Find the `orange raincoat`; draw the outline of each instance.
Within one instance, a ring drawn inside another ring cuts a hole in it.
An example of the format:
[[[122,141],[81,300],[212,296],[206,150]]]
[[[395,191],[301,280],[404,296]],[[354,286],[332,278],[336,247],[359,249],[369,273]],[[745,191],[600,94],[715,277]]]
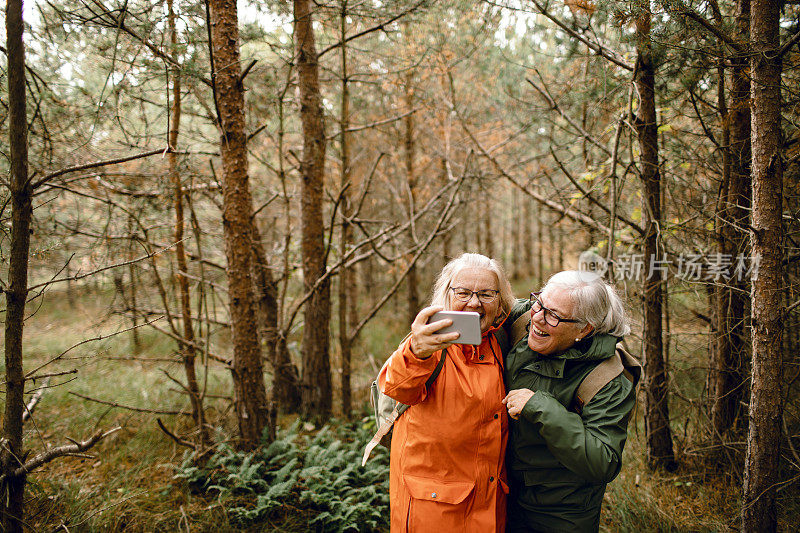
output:
[[[454,344],[447,348],[447,357],[440,374],[427,391],[424,384],[438,363],[440,351],[425,360],[418,359],[410,350],[410,338],[406,339],[394,353],[379,375],[379,384],[384,393],[400,402],[412,405],[394,424],[391,447],[390,476],[391,528],[393,533],[427,531],[439,532],[504,532],[508,488],[504,464],[508,424],[507,411],[500,401],[505,397],[501,350],[491,330],[484,337],[480,346]]]

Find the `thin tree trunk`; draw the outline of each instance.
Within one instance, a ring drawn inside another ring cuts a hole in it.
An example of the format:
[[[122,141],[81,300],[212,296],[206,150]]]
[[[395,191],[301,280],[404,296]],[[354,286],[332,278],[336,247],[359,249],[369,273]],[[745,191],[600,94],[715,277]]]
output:
[[[564,238],[564,231],[562,230],[558,232],[557,261],[557,271],[564,270],[564,249],[565,245]]]
[[[539,286],[543,287],[545,282],[543,259],[543,227],[542,223],[543,209],[540,205],[537,205],[535,211],[534,217],[536,226],[536,270]]]
[[[521,199],[522,205],[522,239],[523,265],[522,267],[523,277],[530,278],[534,278],[533,251],[533,231],[532,227],[533,223],[532,212],[532,201],[529,197],[525,196]]]
[[[747,253],[746,238],[741,228],[749,227],[748,210],[750,203],[749,170],[750,146],[749,81],[747,77],[746,55],[738,54],[729,59],[732,65],[730,110],[727,105],[725,90],[724,60],[720,59],[720,81],[719,106],[723,121],[723,172],[720,203],[716,219],[718,223],[716,234],[719,253],[729,255],[733,261]],[[734,277],[716,287],[716,312],[718,323],[712,385],[712,424],[714,440],[721,441],[736,420],[741,420],[741,404],[746,392],[747,351],[745,325],[746,295],[747,285],[745,280]],[[739,0],[736,7],[736,28],[741,45],[746,46],[749,32],[749,0]],[[722,17],[718,10],[715,14],[716,22],[721,23]]]
[[[138,286],[136,274],[136,265],[132,261],[128,266],[129,285],[128,286],[130,308],[129,309],[132,328],[131,331],[131,337],[134,354],[138,355],[141,351],[141,340],[139,334],[138,321],[137,294]],[[134,241],[132,238],[128,243],[127,250],[127,257],[130,262],[134,259],[133,249]],[[133,234],[133,226],[134,222],[132,217],[128,217],[127,226],[129,235]]]
[[[181,357],[187,381],[186,387],[190,400],[192,416],[197,428],[200,447],[205,448],[211,440],[205,422],[201,395],[196,374],[195,364],[196,356],[194,330],[192,321],[191,300],[188,282],[186,275],[188,270],[184,244],[184,228],[183,191],[176,152],[179,133],[181,110],[181,90],[180,69],[176,66],[171,69],[172,85],[172,103],[170,111],[169,144],[171,150],[168,155],[169,173],[174,190],[175,228],[174,227],[175,253],[178,269],[176,276],[180,297],[183,327],[183,342],[180,347]],[[171,55],[176,65],[179,60],[177,50],[177,34],[175,26],[175,15],[173,7],[173,0],[167,0],[168,18],[170,37]]]
[[[252,261],[255,299],[260,341],[267,349],[267,360],[273,366],[272,401],[269,406],[270,410],[269,423],[267,430],[270,441],[276,437],[276,414],[279,407],[286,411],[295,412],[300,403],[299,390],[299,379],[296,367],[291,363],[287,351],[280,351],[279,346],[279,325],[278,286],[273,277],[262,242],[261,234],[255,220],[251,218],[252,244]],[[283,402],[289,402],[287,406],[283,406]]]
[[[340,16],[341,74],[340,142],[341,152],[341,175],[340,184],[342,197],[341,202],[342,223],[340,241],[340,256],[344,257],[351,245],[352,237],[352,230],[349,220],[351,215],[350,174],[350,147],[347,132],[350,122],[350,103],[346,40],[348,0],[343,0]],[[338,312],[339,324],[339,338],[341,365],[341,403],[343,416],[347,417],[352,409],[351,386],[351,368],[352,344],[349,335],[349,311],[353,304],[350,300],[350,295],[356,296],[353,290],[353,274],[351,269],[342,264],[340,271]]]
[[[301,105],[301,116],[303,135],[303,154],[300,167],[302,182],[302,255],[304,291],[311,291],[316,282],[326,272],[323,211],[324,171],[326,143],[318,73],[318,61],[312,23],[311,5],[309,0],[294,0],[295,41]],[[305,305],[305,325],[303,331],[302,407],[304,416],[311,419],[324,420],[329,416],[332,406],[332,392],[329,350],[330,310],[330,284],[325,280],[313,293]]]
[[[216,102],[221,131],[221,151],[223,174],[223,228],[225,243],[230,312],[232,329],[233,359],[232,376],[234,387],[234,398],[239,429],[240,445],[243,449],[251,449],[257,446],[265,428],[269,426],[269,411],[264,380],[260,345],[258,341],[253,284],[251,271],[252,253],[252,199],[249,187],[246,142],[244,100],[239,53],[238,18],[236,0],[209,0],[210,19],[212,32],[211,47],[213,54],[213,74]]]
[[[415,173],[414,162],[416,155],[415,150],[414,127],[414,116],[411,112],[414,105],[413,76],[413,69],[408,69],[405,78],[405,88],[404,101],[407,115],[404,119],[404,153],[409,207],[407,215],[410,219],[414,217],[417,200],[417,177]],[[411,325],[420,309],[417,266],[413,264],[410,269],[407,278],[407,322]],[[411,223],[409,227],[409,246],[413,246],[416,240],[415,231],[415,224]],[[411,259],[412,255],[408,254],[407,259]],[[407,24],[405,27],[407,32]]]
[[[496,252],[494,244],[497,237],[493,228],[492,222],[492,218],[495,214],[491,207],[483,207],[483,230],[485,246],[485,249],[484,253],[487,257],[494,258]],[[492,200],[492,196],[490,191],[483,189],[481,192],[481,199],[484,206],[488,205],[491,206]]]
[[[511,226],[511,266],[510,271],[512,279],[517,280],[521,278],[522,273],[521,248],[521,240],[520,221],[522,220],[520,211],[520,197],[512,189],[511,194],[511,216],[509,217]]]
[[[671,470],[675,467],[668,403],[668,376],[663,354],[662,321],[662,296],[663,278],[661,270],[647,268],[643,282],[644,302],[645,414],[645,424],[647,444],[647,464],[650,469],[663,468]],[[648,268],[652,259],[661,259],[663,254],[658,225],[661,218],[661,201],[657,127],[655,100],[655,72],[652,55],[650,36],[651,15],[647,9],[636,16],[638,70],[635,82],[640,100],[638,115],[634,118],[640,149],[641,176],[643,184],[643,220],[645,228],[644,247],[644,261]]]
[[[752,277],[752,348],[753,358],[748,432],[743,495],[742,532],[760,532],[777,531],[776,493],[776,475],[780,470],[781,423],[783,407],[782,400],[782,317],[781,292],[783,239],[782,213],[781,108],[781,61],[778,55],[780,5],[772,0],[753,0],[751,15],[751,55],[753,204],[751,238],[753,256],[761,259],[758,271]]]
[[[6,287],[5,340],[5,406],[3,422],[3,438],[4,444],[0,453],[0,464],[3,474],[7,474],[22,465],[20,459],[25,457],[23,446],[24,374],[23,365],[23,334],[25,307],[28,291],[28,268],[32,214],[32,187],[28,177],[28,158],[26,104],[25,57],[23,39],[24,26],[21,0],[9,0],[6,9],[10,165],[9,190],[11,197],[11,247],[9,261],[8,283]],[[5,481],[0,505],[3,530],[7,532],[23,532],[24,491],[26,476],[11,476]]]

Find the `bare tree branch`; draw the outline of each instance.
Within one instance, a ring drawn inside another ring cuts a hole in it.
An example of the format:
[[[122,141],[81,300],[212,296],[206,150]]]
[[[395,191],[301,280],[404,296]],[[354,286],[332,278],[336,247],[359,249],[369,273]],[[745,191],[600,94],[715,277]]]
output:
[[[170,146],[162,149],[154,150],[146,152],[114,159],[94,162],[67,168],[48,174],[36,181],[33,186],[34,189],[55,178],[62,175],[73,172],[131,161],[160,154],[165,154],[171,151]]]
[[[53,280],[35,285],[29,288],[29,290],[33,290],[37,288],[50,285],[55,283],[67,281],[73,281],[85,278],[107,270],[139,262],[143,260],[151,258],[174,247],[178,243],[172,243],[172,244],[140,257],[130,260],[110,265],[82,274]]]
[[[420,0],[420,1],[386,21],[382,22],[375,26],[366,29],[337,42],[324,49],[319,53],[317,55],[317,60],[325,54],[351,41],[373,32],[380,30],[385,30],[387,26],[403,17],[404,16],[414,11],[423,4],[426,0]]]
[[[532,0],[532,2],[542,14],[574,38],[584,43],[590,49],[598,55],[627,70],[632,71],[633,67],[615,54],[611,49],[606,47],[600,43],[592,41],[586,36],[581,33],[576,31],[568,26],[554,15],[548,11],[547,6],[536,0]]]
[[[179,445],[192,449],[196,449],[194,444],[188,441],[182,439],[170,431],[166,427],[163,423],[160,418],[155,419],[159,428],[168,436]]]
[[[28,474],[37,468],[59,457],[81,453],[93,447],[98,442],[123,428],[119,426],[108,431],[104,432],[101,430],[96,432],[93,436],[86,440],[65,445],[49,449],[38,454],[13,471],[10,476],[6,474],[0,475],[0,483],[2,483],[9,477],[17,477]],[[1,443],[5,448],[5,442]]]
[[[192,412],[182,411],[159,410],[129,406],[122,404],[98,399],[70,391],[69,394],[79,397],[86,400],[101,404],[124,409],[136,412],[169,415],[184,415],[191,416]]]
[[[23,423],[32,416],[33,411],[43,395],[45,391],[50,380],[48,376],[45,381],[41,387],[35,392],[29,401],[26,405],[23,414],[22,421]]]

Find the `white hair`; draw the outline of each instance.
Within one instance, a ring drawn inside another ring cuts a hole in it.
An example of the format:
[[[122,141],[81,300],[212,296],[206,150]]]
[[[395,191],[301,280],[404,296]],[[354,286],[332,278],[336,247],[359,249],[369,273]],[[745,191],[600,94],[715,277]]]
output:
[[[497,276],[500,301],[500,311],[503,316],[507,316],[515,302],[510,284],[501,265],[495,260],[477,253],[465,253],[457,258],[451,260],[444,266],[435,283],[432,294],[431,305],[439,305],[446,309],[449,307],[450,289],[453,278],[462,270],[466,268],[481,268],[492,272]]]
[[[604,281],[602,277],[592,272],[572,270],[556,273],[548,281],[543,290],[548,291],[555,289],[559,289],[567,291],[574,305],[573,318],[592,325],[596,334],[608,334],[618,337],[622,337],[630,333],[630,329],[623,302],[613,287]]]

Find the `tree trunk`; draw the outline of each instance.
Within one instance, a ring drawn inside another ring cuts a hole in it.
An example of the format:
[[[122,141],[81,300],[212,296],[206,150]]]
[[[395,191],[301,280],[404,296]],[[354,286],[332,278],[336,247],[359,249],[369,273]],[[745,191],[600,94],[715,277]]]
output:
[[[405,165],[408,194],[408,219],[413,219],[417,201],[417,179],[414,166],[415,152],[414,127],[414,116],[412,112],[414,103],[413,78],[413,69],[408,69],[405,78],[405,92],[404,96],[406,113],[404,120],[404,147]],[[420,309],[417,268],[415,264],[410,267],[407,278],[407,324],[412,323]],[[409,246],[413,246],[416,242],[415,225],[413,221],[409,226]],[[406,259],[411,261],[414,254],[407,254]],[[404,26],[408,32],[408,25]]]
[[[352,230],[349,220],[351,215],[350,172],[350,148],[347,130],[349,128],[350,104],[346,38],[347,20],[347,0],[343,0],[340,18],[341,72],[340,146],[341,150],[341,175],[340,184],[342,193],[341,206],[342,222],[340,240],[340,256],[344,257],[351,246]],[[351,307],[350,295],[356,296],[353,290],[353,271],[343,264],[340,270],[339,281],[339,300],[338,304],[339,336],[341,367],[341,399],[342,413],[346,418],[352,409],[351,388],[351,365],[352,345],[348,330]]]
[[[273,369],[272,390],[273,407],[287,413],[298,413],[300,406],[300,382],[298,370],[291,360],[286,344],[283,331],[281,332],[279,320],[278,284],[275,280],[262,243],[261,233],[254,219],[252,226],[253,237],[252,248],[253,258],[256,306],[259,326],[259,336],[267,351],[267,358]],[[276,420],[270,418],[270,435],[274,435]]]
[[[520,221],[522,220],[520,211],[520,198],[513,189],[511,192],[511,208],[510,225],[511,253],[510,274],[512,279],[518,280],[522,277],[521,244],[521,240]]]
[[[241,80],[237,6],[235,0],[209,0],[209,6],[212,32],[211,45],[213,56],[213,79],[221,132],[221,150],[223,177],[223,228],[225,243],[230,312],[232,329],[234,398],[239,428],[240,446],[244,449],[251,449],[258,445],[264,429],[269,426],[269,411],[264,381],[261,351],[256,332],[257,326],[252,275],[252,198],[249,188],[245,125],[244,92]]]
[[[315,45],[310,0],[294,0],[295,41],[301,105],[301,116],[303,135],[303,152],[300,168],[302,180],[302,254],[304,289],[308,293],[326,272],[323,212],[324,170],[326,143],[318,73],[318,61]],[[324,420],[330,415],[332,404],[332,390],[329,352],[330,306],[330,283],[326,281],[315,289],[305,305],[302,352],[303,361],[301,394],[303,414],[306,418]]]
[[[272,388],[272,401],[269,406],[270,410],[267,431],[270,441],[276,437],[277,409],[281,408],[286,412],[297,412],[300,403],[298,371],[291,361],[287,350],[281,351],[279,347],[281,334],[279,324],[278,286],[273,277],[262,242],[262,237],[255,220],[251,218],[252,246],[252,261],[255,303],[259,329],[259,341],[268,350],[266,359],[272,366],[273,373]]]
[[[483,224],[483,230],[485,246],[485,251],[483,252],[487,257],[494,258],[496,251],[494,244],[497,237],[496,232],[492,224],[492,217],[496,216],[494,210],[490,207],[492,203],[492,196],[490,191],[482,188],[481,193],[481,199],[484,206],[490,206],[488,207],[484,207],[482,212]]]
[[[761,258],[758,270],[752,277],[752,350],[753,356],[748,436],[744,480],[742,520],[742,532],[777,531],[776,501],[777,475],[779,471],[782,409],[782,321],[783,309],[781,304],[782,258],[783,247],[782,214],[781,110],[780,101],[781,60],[777,53],[779,46],[779,3],[769,0],[753,0],[751,16],[751,55],[753,204],[751,238],[753,258]]]
[[[542,224],[543,210],[542,206],[536,205],[535,213],[534,215],[536,226],[536,273],[539,286],[543,287],[545,282],[543,258],[543,228]]]
[[[24,25],[21,0],[9,0],[6,10],[8,77],[9,133],[10,165],[9,187],[11,198],[11,247],[9,261],[8,282],[6,288],[5,339],[5,406],[3,422],[3,438],[4,444],[0,453],[0,466],[4,475],[21,466],[20,459],[24,457],[23,444],[24,375],[23,364],[23,333],[25,306],[28,293],[28,268],[32,214],[32,187],[28,177],[28,159],[26,103],[25,56],[23,40]],[[3,532],[23,532],[23,520],[24,491],[26,479],[24,475],[5,480],[0,506]]]
[[[521,199],[522,205],[522,245],[523,259],[522,274],[523,278],[529,279],[534,277],[533,252],[533,234],[532,227],[533,223],[532,212],[532,200],[526,195]],[[537,286],[537,289],[542,287]]]
[[[175,65],[171,70],[172,82],[172,103],[170,111],[169,140],[170,152],[168,156],[169,174],[174,190],[175,228],[174,227],[175,253],[178,270],[176,276],[179,292],[183,321],[183,331],[182,336],[185,342],[180,343],[180,353],[187,381],[186,390],[189,395],[192,413],[198,432],[198,444],[204,449],[210,442],[210,436],[205,423],[202,399],[195,368],[196,352],[194,342],[194,330],[192,321],[191,300],[187,276],[188,270],[185,249],[183,242],[184,232],[183,191],[176,152],[179,132],[181,109],[181,96],[180,69]],[[175,15],[173,7],[173,0],[167,0],[168,18],[170,37],[171,55],[176,65],[179,59],[177,49],[177,33],[175,27]]]
[[[650,37],[651,14],[646,10],[636,15],[638,69],[635,81],[640,101],[638,116],[634,117],[640,149],[641,176],[643,184],[643,222],[645,227],[644,246],[645,278],[643,282],[644,304],[645,416],[645,423],[647,446],[647,464],[650,469],[663,468],[670,470],[675,468],[669,417],[668,396],[668,376],[663,354],[662,323],[662,295],[663,277],[661,271],[649,268],[651,259],[661,259],[663,254],[658,228],[661,217],[661,201],[657,125],[655,101],[655,70],[653,62]]]
[[[724,85],[724,70],[720,66],[720,112],[723,116],[723,174],[720,205],[716,219],[719,223],[716,233],[719,253],[729,255],[733,261],[748,254],[744,232],[740,229],[749,226],[750,186],[750,144],[749,81],[747,77],[747,58],[743,53],[729,58],[732,65],[730,111],[725,100]],[[712,385],[712,424],[714,441],[720,442],[736,420],[741,420],[741,406],[746,390],[747,353],[745,317],[747,282],[736,276],[716,287],[716,312],[718,323]],[[736,9],[736,24],[741,45],[746,47],[749,31],[749,0],[739,0]],[[717,13],[717,22],[721,24],[721,13]]]

